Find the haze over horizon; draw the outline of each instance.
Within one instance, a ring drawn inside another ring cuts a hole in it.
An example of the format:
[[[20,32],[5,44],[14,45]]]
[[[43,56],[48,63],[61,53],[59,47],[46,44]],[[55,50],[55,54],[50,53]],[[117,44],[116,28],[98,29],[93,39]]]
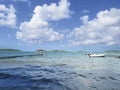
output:
[[[34,50],[40,48],[47,49],[45,50],[59,49],[71,51],[77,51],[81,50],[90,51],[96,51],[111,50],[115,49],[116,50],[120,50],[120,0],[108,0],[110,1],[104,0],[99,1],[93,0],[61,0],[6,0],[1,0],[0,3],[0,48],[13,48],[23,50]]]

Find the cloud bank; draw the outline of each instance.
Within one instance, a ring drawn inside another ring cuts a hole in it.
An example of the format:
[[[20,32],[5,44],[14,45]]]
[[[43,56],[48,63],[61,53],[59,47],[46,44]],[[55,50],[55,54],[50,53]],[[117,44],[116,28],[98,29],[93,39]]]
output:
[[[77,45],[86,44],[84,45],[89,44],[87,45],[92,44],[102,44],[109,45],[120,44],[120,9],[115,8],[111,8],[110,10],[101,11],[97,13],[96,18],[95,18],[91,20],[89,20],[89,16],[85,15],[86,16],[81,17],[81,22],[82,20],[83,25],[81,25],[78,27],[74,28],[74,30],[67,36],[69,39],[70,44],[73,45]]]
[[[15,27],[16,25],[16,20],[15,7],[14,9],[13,5],[11,5],[8,7],[4,6],[6,5],[0,4],[0,26],[4,26]]]
[[[41,6],[36,6],[33,12],[34,12],[34,13],[31,19],[29,20],[31,21],[26,21],[21,23],[20,28],[20,32],[19,30],[16,34],[17,39],[21,40],[27,43],[39,43],[59,41],[63,39],[64,38],[64,34],[60,34],[60,33],[54,30],[49,25],[51,21],[57,21],[63,19],[69,18],[71,14],[71,11],[69,9],[70,3],[66,0],[60,0],[60,3],[59,1],[58,6],[56,3],[52,3],[49,5],[45,4]]]
[[[41,6],[36,6],[33,11],[33,14],[30,20],[22,22],[19,27],[20,30],[16,32],[16,37],[17,39],[29,44],[34,43],[39,43],[41,44],[47,42],[52,42],[59,41],[65,39],[67,39],[63,41],[69,42],[71,46],[72,45],[85,45],[96,44],[111,45],[120,44],[120,9],[116,8],[112,8],[109,10],[99,11],[96,15],[96,17],[91,20],[90,20],[88,15],[87,15],[80,17],[80,19],[82,23],[83,24],[78,27],[75,27],[67,36],[66,33],[64,33],[62,34],[50,27],[51,22],[56,21],[58,21],[62,19],[66,19],[71,17],[70,2],[67,0],[60,0],[60,1],[57,5],[56,3],[52,3],[49,5],[45,4]],[[1,4],[0,5],[0,26],[16,27],[16,15],[15,13],[16,11],[13,5],[11,5],[7,7],[5,5]],[[83,10],[82,14],[83,13],[87,14],[90,11],[86,10]],[[20,0],[18,1],[23,1],[27,2],[29,0]],[[18,0],[13,0],[13,1],[17,1]],[[73,23],[75,22],[70,22]]]

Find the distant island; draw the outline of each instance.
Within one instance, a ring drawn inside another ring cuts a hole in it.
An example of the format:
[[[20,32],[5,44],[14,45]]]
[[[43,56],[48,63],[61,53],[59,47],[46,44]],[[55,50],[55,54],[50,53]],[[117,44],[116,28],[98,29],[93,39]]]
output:
[[[67,52],[64,50],[46,50],[42,49],[38,49],[34,51],[40,51],[53,52]],[[6,49],[0,49],[0,51],[7,51],[16,52],[20,52],[22,50],[14,49],[4,48]]]
[[[104,51],[107,52],[120,52],[120,50],[106,50],[108,51]]]
[[[20,52],[22,50],[14,49],[0,49],[0,51],[9,51],[16,52]]]
[[[67,52],[64,50],[49,50],[46,52]]]
[[[79,50],[81,51],[75,51],[77,52],[82,53],[86,53],[88,52],[84,51]]]
[[[71,51],[61,50],[60,49],[50,50],[38,49],[32,52],[40,51],[47,52],[69,52]],[[4,51],[2,52],[22,52],[22,50],[9,48],[1,48],[0,51],[0,52]],[[107,51],[103,51],[106,52],[120,52],[120,50],[105,50]],[[83,51],[79,50],[81,51],[74,51],[77,52],[86,53],[88,51]],[[29,52],[29,51],[28,50],[28,52]]]

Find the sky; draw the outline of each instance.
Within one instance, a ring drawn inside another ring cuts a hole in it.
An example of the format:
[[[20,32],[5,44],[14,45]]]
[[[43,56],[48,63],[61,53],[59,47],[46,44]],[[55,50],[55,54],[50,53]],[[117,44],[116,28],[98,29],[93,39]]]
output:
[[[120,50],[120,0],[0,0],[0,48],[11,48],[29,51],[35,50],[39,48],[46,49],[46,50],[59,49],[71,51],[85,50],[86,51],[96,51],[111,50],[115,49],[116,50]]]

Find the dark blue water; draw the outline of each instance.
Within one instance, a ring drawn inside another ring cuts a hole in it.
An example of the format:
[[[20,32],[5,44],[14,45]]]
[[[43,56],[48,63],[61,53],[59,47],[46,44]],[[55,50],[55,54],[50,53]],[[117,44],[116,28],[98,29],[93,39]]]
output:
[[[0,90],[120,90],[120,59],[118,58],[113,57],[97,58],[89,58],[85,56],[85,53],[76,52],[74,53],[52,53],[48,52],[45,56],[21,57],[22,58],[5,59],[0,59]],[[118,55],[120,54],[118,53],[117,53]]]

